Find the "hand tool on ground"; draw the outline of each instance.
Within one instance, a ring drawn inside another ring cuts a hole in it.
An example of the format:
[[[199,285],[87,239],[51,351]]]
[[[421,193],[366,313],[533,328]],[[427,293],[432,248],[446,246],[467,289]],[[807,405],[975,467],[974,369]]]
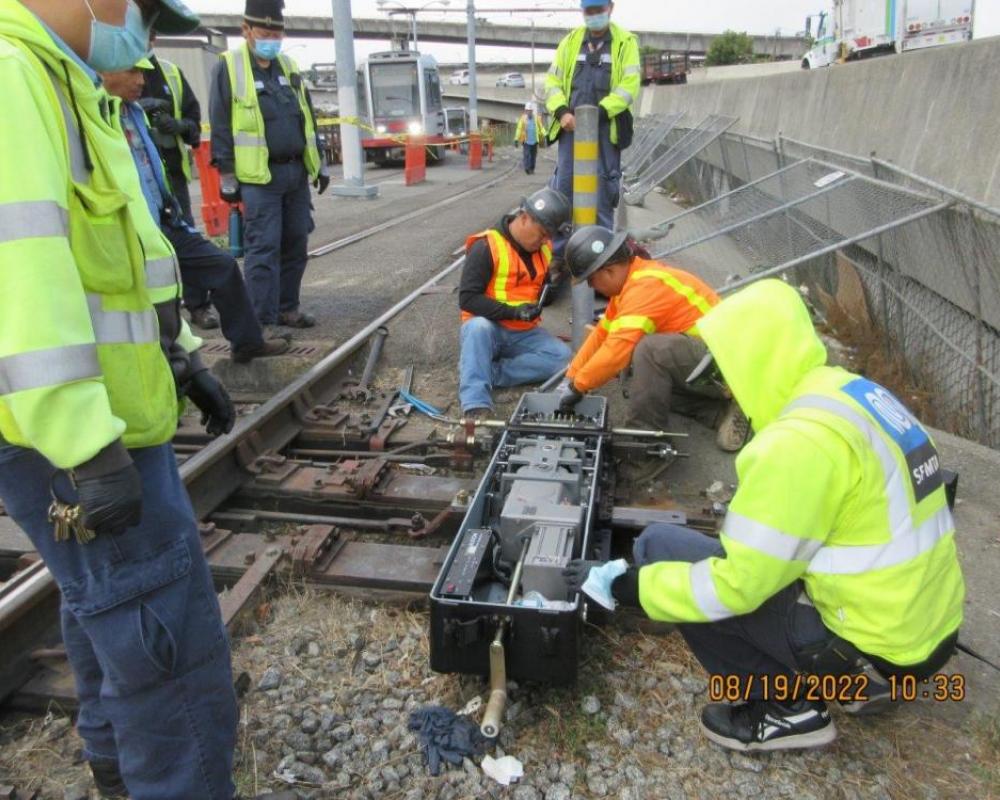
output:
[[[364,432],[371,433],[370,446],[371,450],[383,450],[387,439],[395,430],[405,424],[405,419],[398,416],[391,416],[390,413],[396,404],[401,392],[409,393],[412,386],[414,368],[411,364],[406,370],[399,388],[384,395],[384,399],[374,413]]]
[[[388,329],[381,325],[373,334],[369,353],[360,380],[346,379],[341,385],[337,397],[359,401],[368,401],[371,397],[370,385],[388,333]]]

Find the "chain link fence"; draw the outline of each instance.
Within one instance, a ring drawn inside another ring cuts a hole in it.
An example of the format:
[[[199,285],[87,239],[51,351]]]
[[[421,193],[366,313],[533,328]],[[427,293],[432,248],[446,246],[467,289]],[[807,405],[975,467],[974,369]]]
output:
[[[894,371],[910,401],[929,423],[995,448],[1000,448],[1000,212],[873,156],[865,159],[780,136],[771,141],[727,131],[670,176],[669,187],[700,206],[673,217],[674,231],[656,253],[683,268],[725,263],[727,271],[745,278],[784,265],[790,280],[835,297],[848,269],[861,286],[864,324],[870,321],[877,334],[883,364]],[[674,127],[659,149],[662,154],[681,141],[688,131]]]

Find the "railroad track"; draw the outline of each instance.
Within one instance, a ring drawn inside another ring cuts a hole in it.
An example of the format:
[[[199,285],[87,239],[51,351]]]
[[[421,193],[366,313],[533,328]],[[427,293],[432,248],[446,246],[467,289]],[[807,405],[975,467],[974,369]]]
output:
[[[183,430],[175,442],[180,472],[201,525],[203,546],[219,588],[224,618],[229,625],[250,602],[256,590],[277,572],[293,575],[317,587],[362,591],[368,596],[425,596],[439,569],[448,532],[453,531],[477,482],[469,471],[455,477],[423,474],[431,463],[469,468],[472,455],[459,443],[457,452],[423,440],[401,441],[380,453],[395,425],[373,428],[365,415],[377,414],[377,408],[340,410],[349,365],[375,332],[459,269],[465,259],[460,257],[392,306],[264,404],[240,419],[230,435],[216,440]],[[45,708],[52,700],[72,707],[76,696],[58,629],[59,590],[42,562],[31,563],[23,534],[0,526],[0,568],[14,576],[0,587],[0,700],[10,699],[17,708]],[[324,255],[439,209],[499,183],[515,170],[515,166],[489,181],[418,210],[315,249],[310,256]]]

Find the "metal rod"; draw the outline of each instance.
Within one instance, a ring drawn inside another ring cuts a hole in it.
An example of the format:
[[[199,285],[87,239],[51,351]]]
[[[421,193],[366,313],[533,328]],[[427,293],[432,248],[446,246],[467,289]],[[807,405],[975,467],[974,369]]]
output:
[[[38,561],[15,575],[0,589],[0,631],[7,628],[52,592],[56,591],[56,587],[43,563]]]
[[[369,354],[360,380],[360,386],[363,390],[369,388],[379,359],[382,352],[385,340],[389,332],[387,327],[383,326],[379,326],[374,333]]]
[[[543,392],[551,391],[560,381],[565,374],[568,368],[564,368],[555,373],[542,384],[538,389],[538,391]]]
[[[976,208],[994,217],[1000,217],[1000,209],[988,205],[938,183],[918,175],[890,162],[872,156],[871,162],[875,164],[929,187],[961,202],[966,205]]]
[[[217,514],[213,514],[211,518],[228,519],[235,515],[250,516],[262,521],[293,523],[311,525],[328,525],[340,527],[347,527],[365,530],[373,530],[388,531],[394,528],[412,527],[407,519],[407,525],[403,525],[401,517],[398,524],[393,520],[386,520],[303,514],[263,511],[254,509],[238,508],[232,508]]]

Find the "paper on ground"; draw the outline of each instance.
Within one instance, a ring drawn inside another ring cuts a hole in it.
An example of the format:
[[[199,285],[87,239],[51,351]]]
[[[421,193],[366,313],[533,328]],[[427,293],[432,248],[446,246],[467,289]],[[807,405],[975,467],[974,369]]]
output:
[[[485,774],[502,785],[507,786],[523,777],[523,764],[513,756],[505,756],[499,759],[495,759],[487,754],[480,763]]]

